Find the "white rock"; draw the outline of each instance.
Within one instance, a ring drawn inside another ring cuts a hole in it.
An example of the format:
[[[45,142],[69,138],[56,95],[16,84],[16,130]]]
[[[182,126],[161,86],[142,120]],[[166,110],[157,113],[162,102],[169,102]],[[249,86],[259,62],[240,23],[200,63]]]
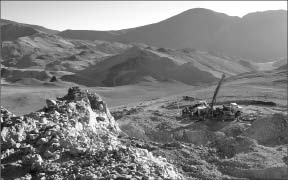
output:
[[[45,117],[41,117],[43,118],[40,118],[39,122],[45,124],[47,123],[47,118]]]
[[[46,99],[46,103],[48,108],[52,108],[57,106],[57,104],[55,100]]]
[[[32,164],[31,169],[34,170],[32,169],[36,169],[40,168],[43,162],[43,161],[42,157],[38,154],[34,154],[36,155],[32,156],[32,160],[31,158],[32,162]]]

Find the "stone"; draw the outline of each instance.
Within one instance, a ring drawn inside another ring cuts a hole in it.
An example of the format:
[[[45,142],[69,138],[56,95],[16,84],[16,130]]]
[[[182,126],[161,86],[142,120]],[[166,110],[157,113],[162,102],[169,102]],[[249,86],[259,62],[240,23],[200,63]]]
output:
[[[54,111],[54,116],[56,116],[58,118],[60,115],[61,114],[57,111]]]
[[[103,117],[96,117],[96,120],[99,121],[105,121],[105,118]]]
[[[33,170],[37,169],[41,169],[41,168],[43,161],[42,157],[38,154],[36,154],[32,156],[31,161],[32,162],[31,169]]]
[[[33,134],[38,134],[39,132],[39,130],[38,129],[34,129],[29,132]]]
[[[68,180],[76,180],[76,178],[75,174],[72,174],[68,176]]]
[[[41,145],[48,142],[48,139],[44,138],[40,138],[36,143],[36,145]]]
[[[26,136],[30,139],[28,140],[34,140],[39,136],[36,134],[28,134],[28,136]]]
[[[21,143],[15,143],[15,144],[14,148],[18,148],[17,149],[21,147]]]
[[[75,147],[76,148],[71,148],[70,150],[70,154],[75,155],[73,156],[78,156],[85,153],[86,149],[85,148]]]
[[[104,108],[103,104],[99,104],[99,106],[98,106],[100,111],[103,111],[104,109]]]
[[[55,100],[46,99],[46,102],[47,108],[56,108],[57,106],[57,104]]]
[[[53,138],[50,142],[51,144],[55,143],[55,144],[59,143],[59,139],[57,138]]]
[[[1,141],[4,142],[2,141],[6,142],[8,140],[9,136],[9,128],[7,127],[3,127],[1,131]]]
[[[25,175],[23,179],[24,180],[31,180],[32,179],[32,175],[28,173],[28,174]]]
[[[45,124],[48,122],[46,117],[42,117],[44,118],[40,118],[39,122]]]
[[[57,80],[56,76],[52,76],[52,79],[51,77],[50,82],[56,82]]]
[[[48,159],[54,157],[54,153],[52,153],[48,150],[46,150],[43,155],[44,157],[44,158]]]

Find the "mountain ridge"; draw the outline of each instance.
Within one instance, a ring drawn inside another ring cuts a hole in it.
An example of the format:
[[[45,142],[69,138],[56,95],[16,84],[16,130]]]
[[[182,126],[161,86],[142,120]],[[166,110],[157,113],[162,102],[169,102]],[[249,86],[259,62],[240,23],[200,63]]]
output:
[[[239,73],[248,72],[255,69],[251,67],[243,66],[237,58],[232,60],[224,57],[218,57],[207,52],[195,51],[188,52],[187,50],[171,50],[162,48],[142,47],[134,46],[119,54],[110,57],[105,60],[100,62],[95,65],[71,75],[63,76],[61,80],[76,82],[80,82],[87,86],[114,86],[134,84],[148,77],[154,81],[178,81],[186,84],[195,85],[210,83],[220,78],[222,73],[224,73],[228,76],[235,75]]]
[[[58,73],[57,79],[61,79],[90,86],[94,85],[114,86],[132,84],[143,81],[176,81],[192,85],[199,84],[198,79],[192,78],[200,74],[204,83],[210,83],[221,77],[222,73],[231,76],[251,71],[275,69],[287,63],[287,56],[273,58],[273,62],[254,63],[250,58],[243,58],[236,53],[243,53],[255,55],[273,45],[273,39],[284,41],[280,35],[272,36],[263,39],[261,33],[257,32],[259,27],[263,28],[262,32],[276,34],[274,27],[269,27],[270,23],[283,26],[281,17],[286,10],[249,13],[242,18],[229,16],[225,14],[202,8],[197,8],[189,10],[160,22],[136,28],[117,31],[91,31],[81,30],[77,31],[67,30],[73,34],[80,37],[72,38],[59,36],[61,32],[55,34],[43,27],[35,25],[29,25],[7,20],[1,20],[2,37],[6,38],[2,43],[2,64],[10,68],[28,69],[32,72],[36,69],[43,68],[47,71],[65,71],[65,73]],[[145,42],[140,42],[141,38],[154,41],[164,46],[152,46]],[[166,48],[165,43],[173,42],[180,46],[176,48]],[[81,32],[85,33],[88,39],[93,38],[98,40],[81,40]],[[191,37],[197,48],[189,48]],[[271,52],[279,47],[283,48],[286,45],[277,44]],[[231,48],[232,54],[224,52],[227,47]],[[5,77],[6,80],[19,78],[18,74],[17,77]],[[135,37],[140,41],[128,42]],[[240,33],[241,37],[235,36],[235,32]],[[10,75],[15,74],[8,68]],[[157,41],[164,37],[164,42]],[[247,45],[247,40],[254,41]],[[263,14],[270,18],[262,18]],[[27,78],[31,77],[21,72]],[[243,23],[242,19],[249,19]],[[250,25],[244,28],[245,23]],[[225,40],[224,45],[220,41]],[[258,47],[260,41],[262,46]],[[97,32],[98,36],[93,35]]]
[[[229,55],[233,55],[238,56],[256,61],[266,61],[283,56],[287,53],[286,49],[287,29],[285,25],[287,21],[287,11],[283,10],[278,10],[249,13],[241,18],[220,13],[211,10],[200,8],[188,10],[160,22],[151,24],[129,29],[114,31],[113,32],[118,34],[111,35],[111,31],[106,31],[105,36],[110,36],[106,40],[118,41],[125,43],[144,43],[153,46],[172,48],[183,48],[187,47],[210,51],[219,51]],[[98,38],[105,40],[104,36],[100,37],[102,35],[97,31],[89,31],[89,36],[85,34],[85,30],[70,30],[61,32],[57,35],[68,38],[81,38],[86,39],[93,38]],[[245,25],[252,19],[256,18],[256,23]],[[253,34],[249,35],[251,28],[253,29]],[[267,16],[269,16],[267,23],[266,22]],[[244,28],[245,32],[240,30]],[[77,35],[73,34],[74,31]]]

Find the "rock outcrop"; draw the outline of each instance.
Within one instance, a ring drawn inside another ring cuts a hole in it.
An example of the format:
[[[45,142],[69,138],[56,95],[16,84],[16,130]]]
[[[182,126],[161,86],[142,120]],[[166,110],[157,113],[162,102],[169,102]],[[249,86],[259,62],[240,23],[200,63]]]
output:
[[[155,157],[149,150],[122,143],[118,137],[122,133],[110,112],[105,102],[95,93],[80,90],[77,86],[69,89],[67,95],[56,100],[52,100],[48,99],[46,102],[47,106],[40,110],[20,117],[14,115],[1,106],[1,170],[3,179],[67,179],[71,180],[76,179],[148,179],[182,179],[182,175],[177,170],[174,166],[167,162],[166,158]]]

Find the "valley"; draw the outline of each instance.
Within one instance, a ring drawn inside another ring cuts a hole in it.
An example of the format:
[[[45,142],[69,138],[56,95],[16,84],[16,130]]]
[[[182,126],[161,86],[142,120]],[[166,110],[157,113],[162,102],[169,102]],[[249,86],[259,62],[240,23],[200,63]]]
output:
[[[287,11],[270,11],[250,13],[240,18],[200,8],[195,8],[157,23],[135,28],[114,31],[72,30],[58,31],[35,25],[20,23],[8,20],[1,20],[2,49],[1,54],[1,145],[5,145],[1,152],[1,161],[5,163],[1,168],[6,179],[26,177],[37,179],[60,179],[67,178],[72,180],[83,179],[152,179],[231,180],[286,179],[288,175],[288,164],[287,147],[288,141],[287,96],[287,26],[283,27],[283,21],[287,19]],[[214,92],[222,74],[226,76],[216,98],[216,105],[220,107],[225,104],[236,103],[243,109],[241,116],[230,121],[206,119],[202,120],[182,116],[182,109],[197,104],[201,99],[211,104]]]

